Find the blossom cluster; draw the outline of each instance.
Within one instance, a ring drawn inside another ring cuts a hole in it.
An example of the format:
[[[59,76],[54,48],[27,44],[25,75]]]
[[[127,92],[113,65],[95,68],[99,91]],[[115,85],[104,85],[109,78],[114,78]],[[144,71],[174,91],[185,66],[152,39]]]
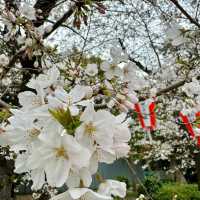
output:
[[[36,56],[34,67],[37,71],[40,65],[39,61],[41,56],[41,71],[48,69],[45,73],[31,79],[27,85],[31,90],[19,93],[18,97],[21,108],[17,109],[11,109],[12,117],[8,118],[8,123],[3,125],[0,131],[0,144],[4,146],[9,145],[16,154],[15,167],[15,173],[29,173],[33,182],[32,189],[37,190],[43,187],[46,183],[55,188],[67,184],[68,191],[53,198],[54,199],[112,199],[112,195],[123,198],[125,194],[125,184],[114,180],[107,180],[101,183],[97,192],[90,190],[92,179],[98,170],[98,164],[102,162],[109,164],[122,157],[128,157],[130,148],[128,143],[131,137],[127,116],[134,108],[134,104],[138,102],[135,91],[143,95],[153,97],[156,95],[157,90],[165,88],[175,80],[186,76],[188,80],[183,86],[181,92],[185,94],[188,98],[182,99],[180,93],[167,97],[160,98],[162,111],[160,115],[154,135],[135,126],[133,131],[134,145],[150,147],[147,152],[143,153],[143,158],[147,160],[170,160],[172,155],[176,153],[176,160],[181,160],[181,169],[195,164],[191,158],[186,144],[194,143],[190,140],[185,139],[185,133],[176,122],[173,112],[188,110],[188,113],[199,110],[199,80],[193,76],[197,77],[196,70],[192,71],[185,60],[177,61],[173,58],[159,70],[155,76],[148,76],[148,82],[140,71],[138,76],[138,66],[129,60],[129,56],[118,48],[112,48],[110,52],[112,58],[99,64],[90,63],[85,66],[78,66],[74,62],[72,67],[66,66],[65,60],[56,67],[51,67],[52,63],[44,57],[48,53],[41,36],[46,32],[51,32],[52,26],[41,29],[29,26],[23,25],[35,20],[40,11],[24,4],[15,15],[9,11],[5,15],[4,23],[6,24],[8,31],[6,35],[8,42],[11,38],[16,37],[16,42],[29,57]],[[188,32],[175,23],[166,30],[167,39],[175,48],[191,44],[187,37]],[[10,60],[8,55],[0,54],[0,73],[4,71]],[[6,86],[13,82],[3,78],[2,85]],[[149,123],[149,112],[147,112],[145,122]],[[22,28],[25,33],[21,35],[17,32]],[[195,128],[196,134],[199,137],[199,128]],[[62,77],[60,72],[64,72],[67,77]],[[142,137],[137,138],[137,132],[141,133]],[[23,69],[19,62],[17,69]],[[133,122],[138,125],[137,120]]]
[[[44,73],[32,78],[26,86],[31,90],[19,93],[18,97],[21,107],[17,109],[11,109],[12,116],[8,119],[8,123],[2,125],[0,138],[2,146],[9,145],[11,151],[15,152],[16,156],[15,163],[15,172],[20,174],[23,173],[28,173],[33,183],[32,190],[39,190],[46,184],[55,187],[60,187],[66,184],[69,189],[64,193],[52,198],[55,199],[77,199],[81,198],[88,199],[112,199],[113,195],[123,198],[126,194],[126,184],[115,180],[105,180],[100,184],[97,193],[89,189],[92,182],[93,177],[98,171],[98,164],[102,162],[109,164],[113,163],[117,159],[127,157],[130,150],[129,143],[131,135],[126,113],[120,111],[126,111],[132,107],[138,100],[133,91],[129,93],[128,88],[122,92],[115,93],[111,83],[117,79],[119,83],[123,83],[124,79],[123,70],[128,74],[127,68],[129,64],[122,69],[119,65],[125,57],[113,57],[111,62],[103,62],[99,67],[95,64],[88,64],[85,70],[77,70],[81,73],[82,79],[92,78],[100,72],[105,77],[106,81],[103,88],[109,91],[108,100],[104,109],[96,108],[95,101],[100,92],[98,85],[86,85],[77,83],[73,86],[68,87],[62,76],[58,67],[54,66],[49,69]],[[115,114],[111,109],[116,105],[118,110]]]

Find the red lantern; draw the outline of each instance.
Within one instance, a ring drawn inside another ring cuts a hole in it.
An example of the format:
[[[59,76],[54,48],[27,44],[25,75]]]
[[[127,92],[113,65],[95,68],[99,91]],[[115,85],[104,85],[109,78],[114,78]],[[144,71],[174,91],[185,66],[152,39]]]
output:
[[[200,136],[198,136],[196,135],[194,130],[193,129],[192,122],[190,122],[189,118],[186,114],[185,116],[181,111],[179,114],[182,120],[182,121],[184,124],[191,138],[195,140],[196,138],[197,142],[197,146],[200,147]],[[200,117],[200,112],[197,112],[195,115],[196,118]],[[198,125],[198,128],[200,128],[200,125]]]
[[[156,108],[155,102],[151,99],[149,99],[145,101],[140,103],[136,103],[135,106],[135,110],[137,113],[139,121],[143,129],[152,131],[155,130],[156,126],[156,121],[155,106]]]

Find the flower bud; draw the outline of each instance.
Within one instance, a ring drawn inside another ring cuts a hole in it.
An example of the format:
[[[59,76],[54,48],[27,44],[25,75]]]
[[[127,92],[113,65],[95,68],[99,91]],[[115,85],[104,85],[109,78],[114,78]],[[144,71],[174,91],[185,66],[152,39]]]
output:
[[[111,108],[110,109],[114,107],[115,103],[115,101],[114,100],[110,100],[107,105],[109,107],[107,108]]]
[[[128,113],[128,111],[127,107],[122,104],[120,104],[118,105],[120,110],[123,112]]]
[[[137,97],[135,96],[137,95],[132,94],[128,94],[128,98],[129,97],[131,102],[135,104],[136,103],[139,101]]]
[[[125,101],[126,99],[126,97],[125,96],[121,94],[117,94],[116,97],[118,99],[121,101]]]
[[[93,94],[93,90],[92,87],[88,86],[87,86],[84,88],[85,92],[85,98],[91,98]]]
[[[134,107],[133,103],[129,102],[131,101],[126,100],[125,99],[124,104],[128,109],[134,109]]]
[[[31,47],[33,44],[33,40],[31,38],[27,38],[25,41],[25,45],[28,47]]]
[[[12,12],[8,12],[8,16],[11,22],[15,23],[16,22],[16,18],[14,14]]]

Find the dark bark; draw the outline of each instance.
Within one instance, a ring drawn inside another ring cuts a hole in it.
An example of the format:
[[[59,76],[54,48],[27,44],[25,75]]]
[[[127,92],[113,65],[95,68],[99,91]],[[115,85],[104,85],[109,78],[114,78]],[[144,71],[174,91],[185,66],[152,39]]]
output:
[[[132,57],[129,55],[128,56],[129,60],[136,64],[140,69],[148,74],[151,74],[153,72],[150,70],[146,67],[140,62],[136,60]],[[118,38],[118,40],[121,46],[122,50],[126,50],[126,47],[124,45],[122,40],[120,39],[122,38]]]
[[[34,8],[36,9],[37,17],[36,15],[36,20],[33,22],[35,27],[38,27],[42,25],[48,17],[52,9],[55,7],[58,0],[37,0],[36,4],[35,2]],[[40,12],[41,10],[41,14]]]
[[[197,181],[199,192],[200,190],[200,152],[198,152],[196,156],[196,167]]]
[[[14,66],[16,61],[19,60],[23,68],[29,69],[30,70],[25,70],[23,71],[23,75],[22,84],[20,89],[19,92],[26,90],[28,90],[28,88],[26,88],[26,83],[30,80],[33,75],[33,74],[38,75],[41,73],[41,70],[36,70],[34,66],[34,61],[35,63],[36,57],[34,56],[30,57],[28,56],[26,51],[20,51],[16,49],[18,48],[13,48],[17,51],[16,52],[12,54],[14,55],[10,61],[9,65],[8,65],[3,74],[3,75],[7,76],[6,75],[13,66]],[[0,156],[0,200],[12,200],[14,192],[13,184],[12,183],[11,178],[13,175],[14,163],[10,161],[8,161],[4,158]],[[33,23],[35,27],[38,27],[42,25],[48,17],[52,9],[55,7],[58,0],[37,0],[36,5],[35,3],[34,8],[38,11],[36,12],[37,14],[36,19]],[[48,37],[51,33],[55,30],[65,21],[73,14],[74,9],[72,8],[71,8],[64,14],[62,18],[55,23],[53,27],[52,32],[48,33],[45,33],[44,38]],[[7,103],[11,103],[14,105],[18,106],[17,93],[14,98],[13,98],[13,93],[12,95],[7,95],[11,97],[9,100],[7,97],[2,99],[0,106],[7,106]],[[13,0],[5,0],[6,5],[6,9],[11,10],[17,10],[17,1]],[[45,193],[41,196],[40,200],[45,200],[49,199],[49,195]],[[39,68],[37,69],[41,69],[41,63],[40,61],[41,59],[37,57],[37,59],[39,62]],[[42,11],[43,12],[39,12],[38,10]],[[15,41],[12,42],[15,43]]]
[[[199,28],[200,28],[200,26],[199,22],[190,15],[181,5],[178,1],[179,0],[170,0],[180,11],[191,23],[195,25]]]
[[[10,10],[12,9],[17,10],[17,4],[16,0],[5,0],[6,7],[9,11]],[[18,0],[18,2],[19,2],[19,1]]]
[[[11,177],[13,173],[13,168],[14,166],[13,161],[9,160],[7,160],[3,157],[1,155],[0,160],[0,199],[3,200],[12,200],[13,196],[13,191]]]

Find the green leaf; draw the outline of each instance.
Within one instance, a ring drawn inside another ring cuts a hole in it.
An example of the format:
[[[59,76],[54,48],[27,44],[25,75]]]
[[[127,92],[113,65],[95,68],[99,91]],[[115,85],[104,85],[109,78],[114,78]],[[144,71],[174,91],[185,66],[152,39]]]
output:
[[[81,124],[79,116],[77,117],[75,117],[71,116],[70,110],[69,109],[65,110],[61,108],[53,110],[48,109],[50,110],[49,111],[54,118],[66,129],[68,134],[73,135],[74,135],[76,128]]]

